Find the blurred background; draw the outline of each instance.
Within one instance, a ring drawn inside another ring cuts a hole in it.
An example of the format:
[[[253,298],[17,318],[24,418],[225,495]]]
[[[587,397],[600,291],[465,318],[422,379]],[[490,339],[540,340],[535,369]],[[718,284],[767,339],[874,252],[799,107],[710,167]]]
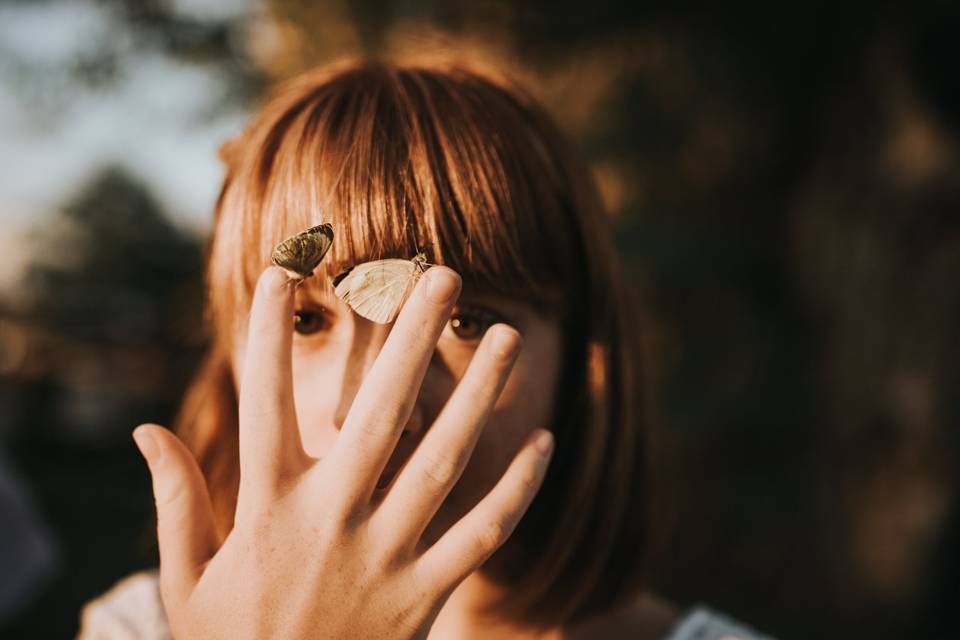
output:
[[[960,638],[952,596],[960,575],[960,477],[956,469],[960,415],[960,89],[954,67],[960,58],[960,11],[948,2],[846,15],[803,7],[773,14],[686,13],[604,0],[513,3],[502,0],[273,0],[0,0],[0,637],[63,638],[75,635],[81,606],[130,572],[158,564],[149,529],[153,508],[147,471],[129,435],[140,421],[169,423],[205,342],[200,316],[202,254],[222,173],[216,147],[240,128],[270,85],[305,68],[349,54],[372,53],[397,57],[454,47],[460,56],[497,65],[537,94],[588,158],[610,211],[629,276],[644,302],[646,378],[670,508],[670,550],[657,568],[656,589],[683,607],[706,602],[780,638]]]

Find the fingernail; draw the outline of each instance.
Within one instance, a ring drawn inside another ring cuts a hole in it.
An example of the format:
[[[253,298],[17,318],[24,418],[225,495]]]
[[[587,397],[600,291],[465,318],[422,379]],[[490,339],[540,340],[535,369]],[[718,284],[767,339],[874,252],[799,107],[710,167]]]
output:
[[[269,267],[262,276],[262,285],[269,291],[288,293],[293,290],[296,286],[298,279],[292,277],[290,273],[279,267]]]
[[[456,293],[459,288],[459,284],[460,278],[448,269],[431,269],[426,276],[429,278],[427,290],[427,297],[432,301],[438,303],[446,303],[450,301]]]
[[[133,437],[138,448],[143,456],[149,464],[154,464],[159,461],[161,450],[155,438],[142,428],[136,428],[133,433]]]
[[[521,341],[519,334],[516,330],[506,327],[497,327],[494,331],[491,341],[491,348],[494,354],[502,358],[509,358],[518,350]]]
[[[535,442],[535,446],[540,453],[545,456],[550,453],[553,447],[553,436],[551,432],[544,429],[540,434],[537,435]]]

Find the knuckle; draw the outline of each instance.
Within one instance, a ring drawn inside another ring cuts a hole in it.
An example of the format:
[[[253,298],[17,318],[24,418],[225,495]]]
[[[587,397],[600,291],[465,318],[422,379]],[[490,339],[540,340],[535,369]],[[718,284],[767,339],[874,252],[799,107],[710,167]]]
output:
[[[255,539],[267,538],[276,525],[274,514],[271,509],[255,509],[247,511],[242,517],[238,512],[235,520],[239,530]]]
[[[534,492],[538,490],[541,483],[541,475],[539,471],[536,467],[531,465],[526,467],[519,472],[519,485],[523,488],[525,493],[530,492]]]
[[[408,563],[408,544],[403,541],[396,540],[391,542],[381,542],[374,546],[373,560],[379,574],[385,576],[399,574]]]
[[[506,539],[508,533],[502,521],[495,520],[487,523],[477,529],[474,534],[475,542],[477,547],[482,553],[487,554],[491,553],[501,546]]]
[[[169,481],[161,483],[155,494],[155,502],[158,513],[158,518],[162,518],[169,510],[184,502],[189,497],[190,489],[187,484],[176,479],[166,479]]]
[[[359,499],[355,490],[349,490],[335,474],[336,470],[333,466],[321,470],[318,484],[308,486],[337,487],[335,490],[326,492],[322,502],[316,503],[317,518],[320,523],[318,530],[325,535],[330,536],[352,535],[366,522],[370,514],[369,505]]]
[[[445,487],[455,482],[460,475],[462,464],[462,455],[447,456],[432,454],[427,454],[425,457],[421,466],[421,471],[424,477],[431,483],[437,486]]]
[[[388,429],[387,421],[383,421],[374,419],[366,419],[360,423],[358,428],[361,434],[364,439],[378,439],[384,436]]]
[[[374,415],[367,415],[359,416],[355,428],[352,424],[344,426],[344,430],[354,428],[358,431],[359,437],[358,448],[364,445],[359,443],[378,442],[386,438],[396,430],[394,425],[400,423],[400,416],[404,406],[395,407],[386,402],[380,402]]]
[[[317,516],[314,531],[315,535],[327,539],[339,539],[354,535],[360,528],[365,520],[365,513],[362,508],[345,499],[336,499],[330,498]]]

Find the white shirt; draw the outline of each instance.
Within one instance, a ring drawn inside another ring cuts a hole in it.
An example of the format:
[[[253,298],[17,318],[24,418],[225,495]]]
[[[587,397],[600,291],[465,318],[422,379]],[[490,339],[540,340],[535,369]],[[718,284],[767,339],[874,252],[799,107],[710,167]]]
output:
[[[81,613],[81,627],[77,640],[172,640],[160,594],[157,570],[134,573],[120,581],[104,594],[86,604]],[[773,640],[768,636],[762,635],[743,624],[701,605],[690,609],[676,624],[665,640]]]

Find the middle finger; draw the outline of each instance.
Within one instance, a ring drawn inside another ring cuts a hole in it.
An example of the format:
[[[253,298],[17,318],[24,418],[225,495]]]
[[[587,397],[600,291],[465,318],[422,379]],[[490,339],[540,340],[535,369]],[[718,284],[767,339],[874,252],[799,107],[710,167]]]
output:
[[[341,479],[340,497],[345,501],[344,508],[351,511],[369,501],[381,472],[392,454],[403,428],[411,415],[425,373],[440,335],[448,319],[461,287],[461,280],[458,274],[447,267],[437,265],[430,268],[420,280],[401,311],[376,360],[360,386],[329,459],[335,470],[334,475]]]

